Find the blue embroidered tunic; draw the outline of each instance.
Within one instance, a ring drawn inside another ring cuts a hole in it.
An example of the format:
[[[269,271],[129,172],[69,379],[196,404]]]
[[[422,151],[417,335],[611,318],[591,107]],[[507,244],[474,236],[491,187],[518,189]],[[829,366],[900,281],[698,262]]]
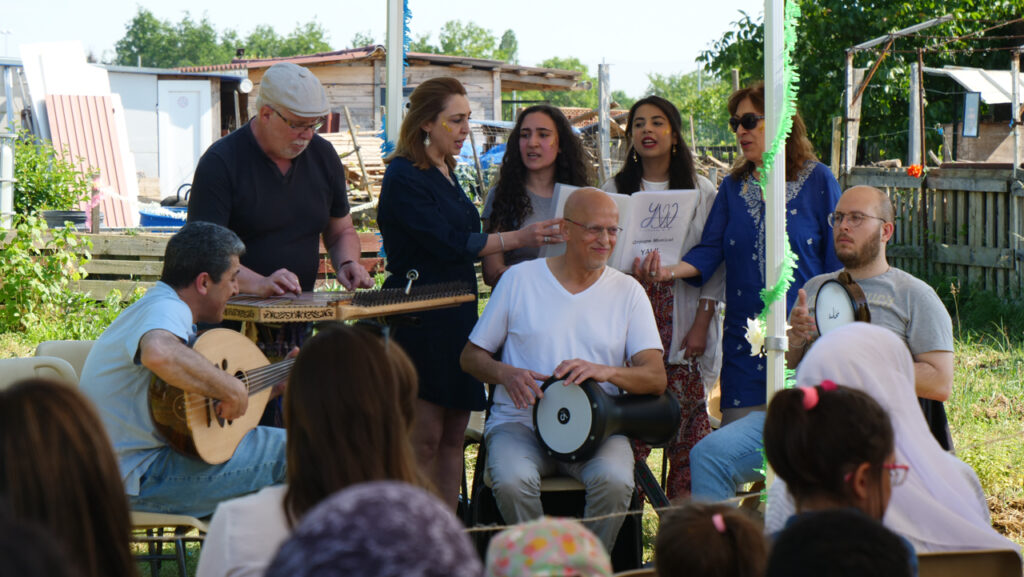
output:
[[[700,244],[688,252],[682,260],[696,267],[702,274],[688,281],[698,285],[703,284],[724,259],[726,267],[726,303],[723,342],[723,364],[721,374],[721,407],[725,409],[760,405],[766,403],[766,359],[750,355],[750,344],[745,340],[746,319],[755,317],[763,307],[759,291],[765,287],[765,205],[760,185],[751,175],[741,182],[730,175],[723,180],[708,218]],[[786,314],[795,303],[798,290],[813,276],[843,268],[835,255],[833,236],[826,219],[837,203],[840,194],[839,185],[826,166],[810,160],[800,171],[797,180],[786,182],[786,227],[791,248],[798,258],[794,281],[787,294]]]

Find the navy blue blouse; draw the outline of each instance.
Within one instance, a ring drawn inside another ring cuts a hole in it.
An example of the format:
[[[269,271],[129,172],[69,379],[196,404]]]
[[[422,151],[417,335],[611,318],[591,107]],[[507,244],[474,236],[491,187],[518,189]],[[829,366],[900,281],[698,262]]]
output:
[[[418,285],[462,280],[476,292],[474,263],[486,243],[487,235],[481,232],[479,212],[456,181],[451,183],[435,166],[423,171],[406,158],[396,157],[389,164],[384,176],[377,217],[390,276],[384,283],[385,288],[405,287],[407,271],[414,269],[419,273]],[[484,393],[481,383],[461,370],[459,363],[460,354],[477,319],[477,302],[473,301],[453,308],[417,313],[418,324],[399,323],[393,336],[410,355],[419,373],[420,398],[447,408],[478,410],[484,409]]]

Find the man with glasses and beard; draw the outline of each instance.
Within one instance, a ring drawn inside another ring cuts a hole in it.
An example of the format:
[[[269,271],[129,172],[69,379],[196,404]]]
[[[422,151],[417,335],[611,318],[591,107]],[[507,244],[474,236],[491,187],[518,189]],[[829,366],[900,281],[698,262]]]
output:
[[[952,450],[952,444],[943,404],[951,392],[953,377],[953,343],[951,318],[935,291],[929,285],[905,272],[888,265],[885,248],[894,231],[894,215],[891,202],[886,193],[870,186],[856,186],[843,193],[835,210],[828,218],[833,230],[836,255],[851,277],[865,293],[872,323],[890,329],[903,339],[913,355],[916,391],[932,433],[945,450]],[[798,300],[790,314],[788,365],[794,369],[819,333],[815,321],[815,301],[819,289],[825,281],[836,278],[842,271],[812,277],[799,292]]]
[[[308,69],[285,61],[269,67],[259,82],[255,116],[244,126],[213,144],[199,160],[192,185],[188,221],[210,221],[235,231],[247,247],[238,281],[240,292],[267,297],[313,291],[319,264],[319,240],[322,236],[340,283],[348,289],[373,287],[373,280],[359,263],[360,243],[349,212],[343,167],[333,146],[317,134],[331,108],[322,84]]]

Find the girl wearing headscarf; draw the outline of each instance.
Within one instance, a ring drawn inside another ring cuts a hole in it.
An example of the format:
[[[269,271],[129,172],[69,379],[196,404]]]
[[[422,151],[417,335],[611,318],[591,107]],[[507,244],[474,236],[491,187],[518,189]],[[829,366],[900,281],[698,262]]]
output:
[[[799,365],[796,379],[799,384],[812,384],[827,379],[861,390],[872,396],[888,413],[893,424],[896,461],[910,466],[906,481],[893,493],[883,521],[885,525],[911,542],[917,553],[985,549],[1011,549],[1019,553],[1019,547],[993,530],[983,490],[972,468],[942,449],[931,434],[921,411],[915,394],[913,361],[908,350],[896,334],[886,329],[865,323],[857,322],[834,330],[818,339]],[[777,479],[770,488],[765,530],[769,534],[779,531],[795,508],[784,481]]]

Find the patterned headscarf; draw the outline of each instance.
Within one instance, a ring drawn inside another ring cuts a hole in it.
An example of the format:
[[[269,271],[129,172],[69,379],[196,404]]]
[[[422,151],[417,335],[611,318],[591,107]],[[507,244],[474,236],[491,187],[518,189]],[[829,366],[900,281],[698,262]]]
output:
[[[507,529],[496,535],[491,541],[487,555],[486,577],[554,577],[558,576],[611,577],[612,571],[610,560],[604,547],[596,536],[575,520],[558,518],[542,518],[537,520]]]
[[[395,481],[382,481],[355,485],[336,493],[319,504],[304,517],[292,535],[281,547],[266,573],[267,577],[479,577],[482,572],[480,561],[463,527],[448,508],[425,490]]]

